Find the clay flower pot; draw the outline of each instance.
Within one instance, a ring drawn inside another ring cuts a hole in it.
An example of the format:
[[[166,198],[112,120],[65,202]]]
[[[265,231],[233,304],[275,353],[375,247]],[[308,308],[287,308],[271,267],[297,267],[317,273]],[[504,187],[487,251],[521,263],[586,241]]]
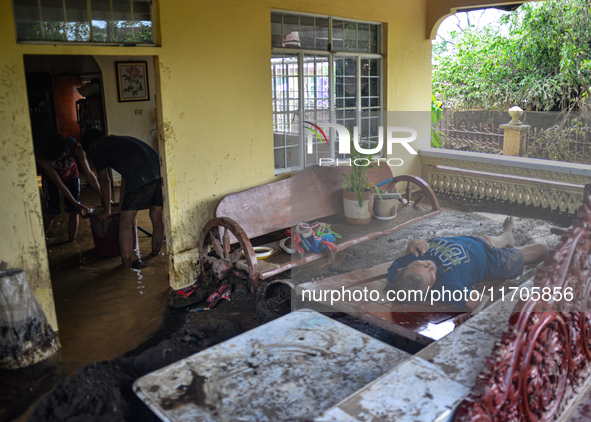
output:
[[[373,213],[374,197],[374,191],[370,190],[362,193],[362,203],[360,208],[359,203],[358,193],[344,190],[343,195],[344,212],[347,223],[355,225],[362,225],[367,224],[371,221]]]
[[[394,193],[382,192],[380,197],[376,195],[374,198],[375,201],[374,206],[374,214],[377,218],[381,219],[385,219],[394,218],[397,212],[398,200],[401,196],[399,193]]]

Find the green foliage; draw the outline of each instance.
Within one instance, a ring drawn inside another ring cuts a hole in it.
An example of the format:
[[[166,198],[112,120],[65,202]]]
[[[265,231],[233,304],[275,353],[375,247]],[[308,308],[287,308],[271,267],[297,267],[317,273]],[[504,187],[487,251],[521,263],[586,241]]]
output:
[[[515,11],[501,17],[499,24],[481,28],[473,26],[450,33],[450,39],[434,44],[433,91],[447,107],[458,109],[478,108],[503,109],[517,104],[524,109],[536,108],[542,110],[565,109],[573,102],[579,100],[585,91],[582,87],[585,81],[591,80],[591,42],[589,36],[591,32],[591,0],[554,0],[526,3]]]
[[[359,207],[362,207],[363,201],[362,193],[373,190],[381,197],[379,189],[368,180],[367,175],[368,169],[377,167],[377,163],[373,161],[373,155],[369,154],[362,154],[355,148],[352,135],[350,138],[350,148],[351,170],[349,174],[341,173],[342,185],[344,189],[353,192],[357,192]],[[366,163],[370,163],[367,165],[359,165],[362,163]],[[355,162],[361,163],[356,165]]]
[[[588,141],[591,137],[591,116],[588,103],[584,102],[581,105],[581,112],[568,112],[564,113],[555,125],[551,127],[540,131],[530,136],[534,141],[528,144],[527,157],[547,159],[555,161],[578,162],[589,163],[589,158],[591,155],[591,147]]]
[[[437,125],[439,121],[443,118],[442,102],[437,100],[433,94],[431,96],[431,133],[432,135],[431,144],[433,147],[440,148],[443,146],[443,142],[442,138],[443,132],[437,129]]]

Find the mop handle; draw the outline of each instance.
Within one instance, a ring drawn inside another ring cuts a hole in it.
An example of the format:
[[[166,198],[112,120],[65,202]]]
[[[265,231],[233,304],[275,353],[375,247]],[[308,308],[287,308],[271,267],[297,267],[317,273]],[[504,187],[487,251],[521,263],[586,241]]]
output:
[[[388,179],[376,185],[376,187],[379,187],[388,183],[392,181],[393,179],[394,178],[389,178],[391,179]]]

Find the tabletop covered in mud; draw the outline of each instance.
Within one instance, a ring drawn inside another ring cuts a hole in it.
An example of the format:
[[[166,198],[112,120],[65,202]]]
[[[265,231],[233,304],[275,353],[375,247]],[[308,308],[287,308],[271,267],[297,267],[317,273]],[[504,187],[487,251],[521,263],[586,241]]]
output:
[[[409,356],[404,352],[357,331],[314,311],[303,310],[294,312],[143,377],[135,382],[134,391],[161,419],[168,421],[227,421],[232,420],[255,421],[297,421],[310,420],[383,374]]]

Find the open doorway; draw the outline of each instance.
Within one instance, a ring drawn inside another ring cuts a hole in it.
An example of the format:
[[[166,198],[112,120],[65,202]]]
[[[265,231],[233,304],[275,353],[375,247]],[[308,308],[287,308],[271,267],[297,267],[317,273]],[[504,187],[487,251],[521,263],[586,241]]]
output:
[[[60,214],[56,216],[46,238],[52,285],[58,320],[60,341],[62,345],[61,358],[66,374],[85,364],[114,358],[138,346],[159,327],[163,310],[166,306],[168,285],[168,262],[165,245],[160,255],[146,260],[147,267],[138,271],[122,267],[120,257],[97,254],[96,241],[89,219],[81,218],[75,242],[68,242],[68,218],[62,197],[60,204]],[[24,57],[33,141],[36,149],[46,141],[49,134],[58,133],[78,140],[87,129],[99,129],[106,133],[137,138],[158,151],[155,75],[153,57],[28,55]],[[145,63],[146,89],[149,93],[140,100],[121,100],[118,83],[117,64],[122,62]],[[151,227],[147,209],[138,213],[138,248],[142,256],[149,255]],[[80,200],[88,207],[97,207],[101,205],[98,197],[80,171]],[[119,175],[113,173],[113,201],[118,202]],[[39,172],[40,199],[42,202],[41,176]]]

